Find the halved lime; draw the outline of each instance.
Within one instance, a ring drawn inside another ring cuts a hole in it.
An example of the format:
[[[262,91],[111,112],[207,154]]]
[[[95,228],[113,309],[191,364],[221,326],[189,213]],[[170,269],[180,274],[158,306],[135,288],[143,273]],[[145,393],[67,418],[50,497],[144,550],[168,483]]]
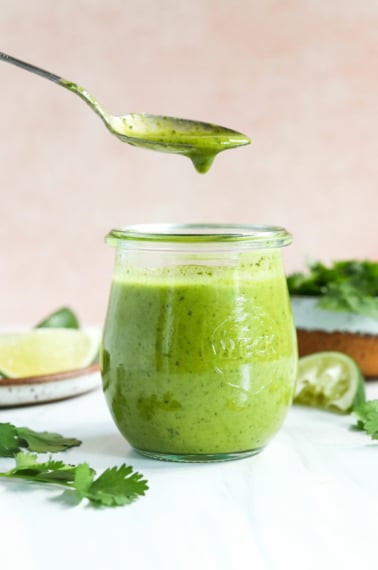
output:
[[[296,390],[294,398],[295,403],[316,407],[340,413],[348,413],[356,406],[365,401],[365,388],[364,379],[357,363],[350,357],[343,353],[334,351],[328,351],[313,354],[299,358]]]
[[[70,308],[66,307],[61,307],[50,314],[37,324],[34,328],[66,328],[79,329],[79,323],[78,319],[76,315]]]
[[[100,337],[100,331],[96,329],[80,330],[57,328],[42,328],[24,332],[4,333],[0,334],[0,370],[3,376],[10,378],[18,378],[56,373],[86,367],[94,361],[99,349]]]

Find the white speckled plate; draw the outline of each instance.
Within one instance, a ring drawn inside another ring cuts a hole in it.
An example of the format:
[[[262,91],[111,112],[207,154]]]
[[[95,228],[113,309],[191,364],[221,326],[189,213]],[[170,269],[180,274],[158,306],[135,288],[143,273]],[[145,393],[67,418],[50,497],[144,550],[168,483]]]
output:
[[[59,400],[79,395],[97,388],[101,386],[101,381],[98,363],[88,367],[80,369],[48,375],[14,379],[0,379],[0,407],[9,407],[35,404]]]

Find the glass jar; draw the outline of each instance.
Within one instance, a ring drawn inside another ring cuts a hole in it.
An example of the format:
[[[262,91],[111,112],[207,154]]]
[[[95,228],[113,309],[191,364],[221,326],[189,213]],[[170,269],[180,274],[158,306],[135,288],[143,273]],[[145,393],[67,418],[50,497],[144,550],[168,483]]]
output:
[[[284,228],[269,226],[193,225],[151,225],[130,226],[112,230],[107,237],[107,243],[116,248],[116,259],[101,353],[101,366],[104,392],[115,423],[128,442],[138,451],[150,457],[179,461],[208,461],[238,458],[258,453],[279,429],[291,404],[296,379],[297,343],[280,249],[291,242],[291,236]]]

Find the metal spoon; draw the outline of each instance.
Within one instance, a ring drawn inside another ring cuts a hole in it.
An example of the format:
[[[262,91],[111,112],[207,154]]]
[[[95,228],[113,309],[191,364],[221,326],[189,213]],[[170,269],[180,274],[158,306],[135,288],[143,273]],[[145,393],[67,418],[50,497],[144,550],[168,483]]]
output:
[[[184,155],[191,159],[196,169],[202,173],[207,172],[217,154],[222,151],[251,143],[250,138],[234,130],[208,123],[178,118],[140,113],[131,113],[121,116],[114,116],[107,113],[91,94],[84,88],[72,82],[62,78],[50,72],[0,52],[0,59],[45,78],[71,91],[83,99],[100,117],[109,131],[123,141],[129,144],[153,150]]]

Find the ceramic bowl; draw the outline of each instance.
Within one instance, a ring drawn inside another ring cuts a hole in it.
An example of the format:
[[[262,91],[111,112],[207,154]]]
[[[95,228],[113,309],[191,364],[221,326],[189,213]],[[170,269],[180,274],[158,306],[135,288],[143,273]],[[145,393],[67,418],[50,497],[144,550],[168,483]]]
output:
[[[101,383],[99,368],[99,364],[94,364],[88,367],[75,370],[46,375],[14,379],[0,379],[0,407],[7,407],[36,404],[60,400],[82,394],[100,387]]]

